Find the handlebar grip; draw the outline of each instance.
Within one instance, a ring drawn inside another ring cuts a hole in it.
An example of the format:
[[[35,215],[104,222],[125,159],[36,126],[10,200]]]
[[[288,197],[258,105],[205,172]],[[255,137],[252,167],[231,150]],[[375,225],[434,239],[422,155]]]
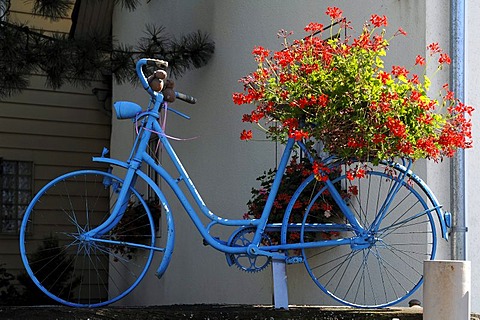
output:
[[[183,93],[177,92],[175,92],[175,94],[176,98],[177,98],[191,104],[195,104],[197,101],[197,99],[191,96],[187,95]]]

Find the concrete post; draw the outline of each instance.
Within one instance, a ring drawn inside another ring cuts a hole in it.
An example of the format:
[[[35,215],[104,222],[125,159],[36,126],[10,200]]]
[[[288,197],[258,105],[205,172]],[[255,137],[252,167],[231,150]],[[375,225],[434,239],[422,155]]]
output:
[[[423,291],[424,299],[423,319],[428,320],[470,320],[471,270],[471,261],[439,260],[424,261],[424,286]]]
[[[273,297],[275,309],[281,309],[288,310],[288,292],[287,281],[286,268],[286,264],[284,260],[277,260],[273,259],[272,265],[273,281]]]

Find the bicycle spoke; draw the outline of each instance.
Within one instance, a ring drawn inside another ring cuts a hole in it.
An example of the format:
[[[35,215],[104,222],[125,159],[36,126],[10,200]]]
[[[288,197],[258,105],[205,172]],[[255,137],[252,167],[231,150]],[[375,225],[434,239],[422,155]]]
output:
[[[130,189],[131,201],[138,204],[143,210],[129,216],[126,212],[117,226],[106,226],[102,225],[109,217],[116,196],[109,186],[120,186],[123,182],[111,174],[99,171],[87,170],[66,174],[54,180],[40,191],[35,202],[25,214],[25,224],[31,225],[21,229],[35,230],[32,234],[23,232],[24,241],[20,244],[26,254],[24,258],[29,275],[37,280],[38,287],[53,299],[70,306],[100,306],[109,304],[121,298],[133,290],[146,273],[152,261],[154,250],[152,246],[156,239],[153,219],[137,191]],[[110,227],[110,232],[96,239],[94,233],[84,237],[84,233],[93,231],[100,225],[104,229]],[[48,246],[48,250],[35,252],[36,248]],[[162,243],[168,241],[168,231],[166,236],[158,240]],[[106,241],[110,239],[117,241]]]
[[[403,279],[407,281],[412,284],[416,283],[410,279],[410,277],[401,272],[398,266],[394,265],[391,263],[386,259],[382,258],[381,254],[379,252],[376,259],[380,260],[385,266],[385,270],[388,274],[393,276],[392,270],[393,271],[395,271],[397,275],[401,275]],[[401,287],[404,291],[408,291],[403,285],[403,283],[398,280],[397,279],[397,284],[401,286]],[[418,274],[416,275],[420,275],[422,274],[414,269],[413,270]]]
[[[378,230],[377,232],[382,236],[387,236],[401,228],[407,228],[415,226],[420,226],[418,225],[426,224],[426,226],[429,222],[428,220],[418,221],[418,219],[427,215],[429,215],[431,210],[425,210],[425,211],[417,214],[411,217],[406,218],[405,220],[399,221],[395,221],[394,223],[387,227]],[[388,230],[388,233],[384,233],[387,232]]]
[[[349,253],[341,257],[339,257],[333,260],[326,262],[325,265],[335,261],[341,259],[341,260],[338,264],[334,265],[328,269],[322,274],[317,277],[317,281],[323,277],[328,275],[331,277],[327,284],[328,285],[332,279],[336,276],[338,271],[342,269],[343,265],[347,262],[347,264],[351,262],[352,261],[351,256],[357,254],[353,252],[349,252]],[[319,265],[316,267],[312,268],[312,270],[318,268],[323,265]],[[335,270],[335,271],[332,276],[330,273]]]
[[[378,268],[380,271],[382,287],[383,287],[383,291],[385,299],[388,299],[388,294],[388,290],[394,291],[393,292],[395,297],[399,297],[399,293],[398,295],[396,287],[393,280],[396,278],[394,276],[392,279],[392,275],[391,273],[387,267],[384,262],[380,257],[381,257],[378,247],[375,247],[375,254],[377,258]],[[389,288],[388,289],[387,291],[387,288],[385,284],[388,279]]]
[[[363,258],[360,260],[361,262],[357,269],[352,281],[351,282],[344,295],[344,298],[347,297],[354,284],[356,283],[357,278],[359,279],[358,280],[357,292],[354,296],[356,300],[357,296],[357,295],[363,281],[364,284],[365,282],[364,278],[365,274],[365,270],[366,264],[365,266],[366,257],[368,257],[368,253],[366,256],[364,250],[360,250],[361,254]],[[365,296],[365,290],[364,292],[364,298]],[[346,269],[345,272],[347,271]]]
[[[333,181],[335,186],[342,185],[348,193],[351,189],[356,193],[349,194],[348,208],[366,232],[358,234],[342,231],[334,236],[340,239],[351,238],[353,242],[346,245],[305,249],[303,251],[305,265],[309,274],[320,289],[341,303],[359,307],[385,307],[399,302],[412,295],[422,282],[423,261],[434,258],[436,246],[436,230],[432,212],[439,209],[438,205],[423,188],[421,183],[403,172],[399,171],[397,167],[376,167],[372,166],[365,177],[350,180],[344,175]],[[303,242],[322,241],[314,237],[305,238],[308,228],[307,221],[316,219],[316,213],[306,212],[302,225]],[[316,195],[311,201],[317,201],[324,195]],[[324,189],[318,192],[329,192]],[[356,164],[350,164],[354,169]]]

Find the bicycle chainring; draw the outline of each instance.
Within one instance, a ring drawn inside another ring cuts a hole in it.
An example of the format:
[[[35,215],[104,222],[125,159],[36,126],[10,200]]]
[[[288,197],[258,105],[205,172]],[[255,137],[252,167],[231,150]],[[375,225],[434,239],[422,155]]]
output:
[[[236,267],[243,271],[251,273],[263,271],[271,262],[271,257],[261,256],[252,256],[245,253],[240,254],[231,254],[229,255],[232,262]],[[231,238],[230,246],[236,246],[247,247],[252,241],[255,234],[256,228],[252,227],[247,227],[238,231],[232,239]],[[271,245],[271,241],[267,234],[262,234],[261,243],[265,245]]]

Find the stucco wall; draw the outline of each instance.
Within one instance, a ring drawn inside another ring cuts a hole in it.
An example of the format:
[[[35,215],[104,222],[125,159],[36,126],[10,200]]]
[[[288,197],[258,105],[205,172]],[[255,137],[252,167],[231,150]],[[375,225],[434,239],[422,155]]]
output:
[[[479,264],[480,260],[478,231],[480,230],[480,224],[477,215],[480,200],[477,194],[479,177],[477,168],[480,155],[478,146],[480,121],[478,113],[480,104],[479,77],[478,52],[480,44],[480,37],[478,33],[480,22],[476,18],[480,12],[480,2],[472,0],[465,0],[465,42],[466,46],[465,59],[465,103],[477,107],[473,119],[473,130],[474,148],[466,151],[465,156],[466,165],[465,170],[466,194],[465,192],[467,226],[466,259],[471,261],[472,282],[471,303],[471,312],[478,312],[480,308],[480,281],[476,280],[480,277]],[[426,21],[426,43],[438,42],[445,48],[449,47],[450,27],[450,1],[427,0]],[[454,186],[451,183],[450,175],[445,173],[450,171],[450,160],[443,163],[428,163],[427,178],[429,184],[443,204],[446,210],[450,210],[450,194]],[[448,242],[442,241],[437,259],[451,259],[452,241]],[[437,74],[431,90],[436,90],[444,83],[449,81],[448,74]],[[430,70],[431,74],[435,70]]]
[[[357,30],[372,13],[388,15],[389,29],[392,33],[402,26],[408,33],[408,38],[396,38],[392,43],[389,55],[399,65],[412,66],[416,54],[425,54],[426,44],[435,40],[448,49],[448,0],[387,0],[383,1],[363,0],[352,1],[286,0],[165,0],[147,3],[133,13],[117,9],[114,14],[114,36],[122,42],[131,43],[143,35],[142,31],[146,22],[166,26],[166,31],[175,36],[200,29],[210,34],[216,45],[216,52],[206,67],[188,72],[183,78],[178,80],[176,89],[189,93],[199,99],[197,105],[192,106],[177,102],[174,106],[192,117],[189,121],[169,114],[167,133],[179,137],[199,137],[192,141],[172,142],[202,196],[212,211],[229,218],[240,218],[245,210],[255,178],[264,170],[274,165],[276,156],[274,143],[265,141],[245,142],[239,141],[239,132],[246,127],[241,121],[241,115],[250,109],[246,107],[233,106],[231,93],[242,89],[236,81],[256,67],[250,53],[255,44],[275,50],[281,48],[275,33],[280,29],[293,30],[299,37],[303,36],[302,28],[310,21],[329,22],[323,14],[327,6],[335,5],[342,8]],[[163,279],[158,280],[152,275],[122,304],[233,303],[272,303],[271,271],[250,275],[228,267],[222,254],[202,245],[201,239],[181,207],[176,201],[171,201],[177,229],[176,248],[172,262]],[[290,304],[335,304],[315,287],[301,265],[288,267]],[[448,162],[440,165],[420,161],[415,164],[415,171],[432,185],[439,199],[448,206],[449,197]],[[113,120],[112,156],[124,155],[126,143],[134,137],[129,121],[120,122]],[[114,87],[114,100],[127,99],[145,104],[147,96],[141,89],[135,91],[128,85]],[[449,259],[449,244],[442,241],[439,258]],[[469,100],[478,101],[478,93],[472,87],[469,91]],[[439,84],[448,81],[448,74],[439,79]],[[422,300],[421,291],[414,297]],[[470,77],[474,78],[479,73],[471,72]],[[471,6],[479,6],[471,0]]]
[[[466,152],[466,173],[467,179],[466,183],[467,219],[468,232],[467,233],[467,260],[472,261],[472,312],[480,312],[480,269],[480,221],[479,217],[480,198],[478,195],[480,176],[480,172],[478,169],[478,164],[480,157],[480,150],[479,146],[480,138],[480,66],[479,62],[480,42],[480,36],[478,32],[480,29],[480,20],[477,18],[480,13],[480,4],[478,1],[468,0],[466,6],[466,44],[467,48],[466,63],[466,102],[471,105],[476,106],[476,112],[474,116],[473,131],[475,147],[473,149]]]

